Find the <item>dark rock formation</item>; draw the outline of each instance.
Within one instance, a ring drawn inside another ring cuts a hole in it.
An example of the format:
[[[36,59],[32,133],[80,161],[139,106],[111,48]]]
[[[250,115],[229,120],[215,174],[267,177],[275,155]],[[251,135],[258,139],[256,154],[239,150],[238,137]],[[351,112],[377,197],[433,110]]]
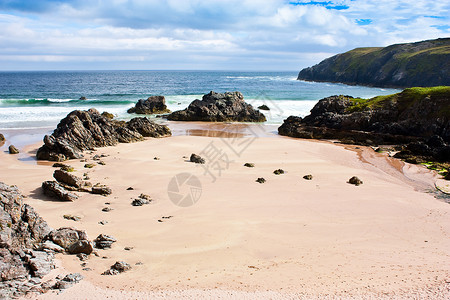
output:
[[[260,177],[261,178],[257,178],[256,182],[261,183],[261,184],[266,182],[266,180],[264,178]]]
[[[362,184],[363,184],[363,180],[362,182],[358,177],[354,176],[350,178],[348,182],[350,184],[352,184],[358,186]]]
[[[92,193],[94,194],[98,194],[106,196],[112,194],[112,192],[111,188],[108,187],[103,185],[99,185],[97,186],[93,186],[92,189]]]
[[[277,175],[284,174],[285,173],[283,169],[278,169],[273,172],[276,176]]]
[[[134,199],[131,204],[133,206],[142,206],[150,203],[149,201],[144,199],[138,198],[139,199]]]
[[[138,117],[139,118],[134,118],[130,120],[127,124],[127,128],[133,131],[135,131],[145,137],[155,137],[153,138],[169,136],[171,135],[171,133],[170,129],[166,126],[162,126],[150,121],[146,118]]]
[[[38,149],[36,156],[40,160],[45,160],[62,161],[68,159],[74,159],[83,157],[80,152],[85,150],[114,145],[118,143],[128,143],[143,140],[144,136],[140,132],[144,133],[148,136],[158,137],[167,136],[171,134],[169,129],[165,126],[156,124],[144,117],[138,122],[132,120],[128,122],[111,120],[107,117],[103,116],[95,109],[90,109],[87,111],[81,111],[77,110],[70,113],[65,118],[61,120],[57,127],[52,134],[44,136],[44,145]]]
[[[61,289],[59,290],[70,288],[70,287],[84,279],[84,278],[81,274],[77,273],[72,273],[67,275],[62,279],[57,281],[54,287],[56,289]]]
[[[450,87],[436,87],[434,88],[414,88],[406,89],[400,93],[387,96],[379,96],[368,100],[355,98],[348,96],[333,96],[320,100],[311,111],[311,114],[303,118],[292,116],[285,120],[282,126],[278,130],[278,134],[301,138],[330,139],[338,139],[345,143],[368,145],[393,144],[404,144],[413,143],[404,150],[440,161],[449,161],[450,125]],[[433,140],[428,141],[432,136]]]
[[[170,109],[169,111],[165,103],[165,97],[163,96],[150,96],[147,100],[141,99],[136,103],[135,107],[128,109],[127,113],[146,114],[157,114],[170,113]]]
[[[55,181],[44,181],[42,184],[42,188],[45,195],[55,198],[61,201],[73,201],[79,198],[78,197],[78,196],[72,193],[71,193],[65,189]]]
[[[199,164],[205,164],[205,159],[200,156],[196,154],[192,153],[190,157],[190,162],[193,162]]]
[[[310,174],[303,176],[303,179],[308,180],[312,180],[313,178],[314,177]]]
[[[450,85],[450,38],[444,38],[413,43],[392,45],[384,48],[357,48],[342,54],[339,54],[324,60],[315,66],[301,70],[298,76],[298,80],[337,82],[352,84],[378,86],[383,87],[387,86],[400,87],[429,86]]]
[[[18,154],[19,152],[19,151],[14,145],[10,145],[8,149],[9,150],[9,154]]]
[[[257,110],[254,109],[251,105],[244,102],[244,96],[239,92],[216,93],[212,91],[210,93],[203,96],[202,100],[195,100],[184,110],[174,112],[168,116],[168,120],[181,121],[197,121],[220,122],[228,121],[247,122],[262,122],[266,121],[265,116]]]
[[[0,146],[4,143],[5,139],[4,135],[0,133]]]
[[[41,248],[40,245],[52,230],[43,219],[28,205],[23,203],[23,198],[16,186],[9,186],[0,182],[0,298],[7,299],[20,296],[34,288],[41,289],[38,278],[42,277],[47,274],[54,268],[53,259],[53,255],[51,251],[31,250]]]
[[[86,240],[80,240],[73,243],[69,246],[67,248],[67,252],[71,254],[84,254],[88,255],[92,253],[93,249],[93,247],[90,241]]]
[[[118,261],[113,265],[106,271],[101,274],[104,275],[117,275],[123,272],[127,271],[131,269],[131,266],[127,263],[122,261]]]
[[[117,241],[114,237],[108,235],[102,234],[101,234],[94,240],[95,242],[96,248],[101,249],[107,249],[111,248],[112,244]]]
[[[245,163],[244,166],[247,167],[251,168],[255,167],[254,163]]]
[[[59,183],[63,183],[76,188],[81,188],[83,185],[83,180],[80,178],[68,172],[61,170],[55,170],[53,176]]]
[[[264,104],[260,106],[259,105],[258,109],[263,110],[269,111],[271,109],[266,105]]]

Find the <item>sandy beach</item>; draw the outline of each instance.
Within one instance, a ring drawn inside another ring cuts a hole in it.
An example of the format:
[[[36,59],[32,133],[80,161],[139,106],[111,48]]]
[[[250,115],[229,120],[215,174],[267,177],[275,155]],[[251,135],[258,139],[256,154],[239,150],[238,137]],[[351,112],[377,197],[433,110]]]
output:
[[[276,136],[253,137],[243,134],[220,138],[198,132],[189,136],[176,136],[105,148],[84,154],[87,161],[75,160],[66,162],[75,168],[74,174],[81,177],[87,172],[91,182],[105,184],[114,191],[109,197],[84,193],[74,202],[56,202],[42,194],[40,186],[43,181],[52,179],[52,162],[36,162],[28,158],[42,143],[27,146],[21,157],[0,152],[0,181],[18,186],[29,204],[54,228],[70,226],[85,230],[91,240],[101,233],[114,236],[117,240],[109,250],[98,250],[98,257],[92,255],[84,267],[76,256],[57,254],[61,267],[53,273],[80,272],[85,278],[82,282],[59,294],[53,292],[42,295],[37,299],[91,299],[95,297],[114,299],[205,298],[239,299],[270,298],[419,298],[442,299],[450,296],[450,206],[431,192],[438,176],[422,167],[403,163],[367,148]],[[183,173],[195,176],[201,185],[196,186],[193,205],[182,207],[173,204],[173,194],[187,195],[192,191],[184,184],[177,192],[170,180]],[[117,261],[124,261],[132,265],[132,270],[116,276],[99,275]],[[135,207],[130,203],[142,193],[150,195],[153,200],[149,205]],[[189,162],[190,153],[200,154],[207,162],[204,166]],[[96,154],[103,155],[104,166],[97,164],[91,169],[84,168],[85,163],[99,163],[91,158]],[[358,176],[364,183],[358,187],[346,182],[353,176]],[[63,219],[64,213],[80,216],[79,222]],[[283,169],[286,173],[279,175],[272,174],[275,169]],[[259,177],[267,179],[262,185],[254,181]],[[256,164],[254,168],[243,167],[247,162]],[[302,179],[307,174],[312,174],[313,180]],[[101,210],[106,207],[113,208],[108,213]]]

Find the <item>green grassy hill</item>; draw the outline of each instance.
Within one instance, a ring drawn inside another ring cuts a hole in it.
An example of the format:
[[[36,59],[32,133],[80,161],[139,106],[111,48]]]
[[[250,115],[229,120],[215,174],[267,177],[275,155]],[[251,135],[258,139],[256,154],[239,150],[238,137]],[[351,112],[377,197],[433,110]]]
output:
[[[441,39],[431,40],[414,43],[392,45],[384,48],[375,47],[369,48],[357,48],[348,52],[331,57],[312,67],[306,68],[301,71],[298,76],[299,80],[330,82],[338,82],[342,83],[386,87],[411,87],[416,86],[423,87],[445,85],[450,85],[450,38],[443,38]]]

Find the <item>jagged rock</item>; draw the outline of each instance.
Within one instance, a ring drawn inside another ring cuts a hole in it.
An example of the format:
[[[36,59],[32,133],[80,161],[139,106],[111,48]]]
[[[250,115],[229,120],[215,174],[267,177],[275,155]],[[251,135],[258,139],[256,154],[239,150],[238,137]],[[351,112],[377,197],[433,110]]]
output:
[[[4,141],[5,143],[5,138],[3,134],[0,133],[0,146],[3,145]]]
[[[18,154],[19,152],[19,151],[14,145],[10,145],[8,149],[9,149],[9,154]]]
[[[79,198],[78,197],[78,196],[65,190],[64,188],[55,181],[44,181],[42,184],[42,188],[45,195],[55,198],[61,201],[73,201]]]
[[[113,265],[106,271],[101,274],[104,275],[116,275],[129,270],[131,269],[131,266],[127,263],[122,261],[118,261]]]
[[[267,105],[264,104],[260,106],[257,108],[261,110],[265,110],[269,111],[270,109]]]
[[[53,176],[59,183],[63,183],[77,188],[81,188],[83,185],[83,180],[80,178],[63,170],[55,170]]]
[[[28,263],[33,276],[35,276],[41,278],[48,274],[51,270],[55,268],[55,266],[53,262],[53,254],[41,251],[30,251],[31,253],[31,258],[28,259]]]
[[[47,274],[54,268],[52,253],[48,253],[40,250],[30,250],[33,249],[41,249],[42,242],[47,237],[51,230],[47,224],[34,210],[31,206],[23,203],[23,198],[16,186],[10,186],[0,182],[0,298],[4,298],[9,299],[13,297],[17,298],[32,290],[36,281],[39,283],[36,278],[30,279],[33,275],[41,277]]]
[[[147,137],[155,137],[153,138],[171,136],[171,132],[169,128],[170,127],[159,125],[151,121],[147,118],[139,117],[135,118],[134,118],[127,123],[127,128],[133,131],[135,131],[141,134],[142,136]]]
[[[152,199],[150,195],[145,194],[141,193],[139,196],[140,199],[143,199],[148,201],[152,201]]]
[[[98,194],[106,196],[112,194],[112,189],[104,185],[99,185],[97,186],[93,186],[92,189],[92,193],[94,194]]]
[[[139,199],[134,199],[131,204],[133,206],[142,206],[146,204],[147,204],[151,203],[149,201],[144,199],[138,198]]]
[[[165,126],[156,124],[149,120],[137,122],[132,120],[128,122],[112,120],[102,115],[96,109],[90,109],[86,111],[75,110],[62,119],[52,134],[44,136],[44,145],[38,149],[36,156],[40,160],[48,160],[61,161],[69,159],[76,159],[82,157],[81,152],[85,150],[93,149],[97,147],[113,146],[119,143],[128,143],[143,140],[144,138],[140,132],[144,132],[147,136],[158,137],[170,135],[170,130]]]
[[[190,162],[193,162],[199,164],[205,164],[205,159],[196,154],[192,153],[190,157]]]
[[[350,184],[352,184],[358,186],[362,184],[363,184],[363,180],[362,182],[358,177],[354,176],[350,178],[348,182]]]
[[[108,235],[102,234],[100,234],[95,240],[96,249],[97,248],[102,249],[106,249],[111,248],[112,243],[116,242],[116,239],[113,237]]]
[[[236,92],[216,93],[212,91],[210,93],[203,96],[201,100],[196,99],[184,110],[174,112],[168,116],[168,120],[181,121],[197,121],[220,122],[228,121],[249,122],[262,122],[266,121],[265,116],[259,111],[254,109],[251,105],[246,103],[243,96],[240,92]]]
[[[70,288],[70,287],[84,279],[84,278],[81,274],[77,273],[72,273],[67,275],[61,280],[57,281],[54,287],[56,289],[65,289]]]
[[[73,243],[66,249],[68,253],[73,254],[78,254],[83,253],[88,255],[92,253],[93,249],[93,247],[89,240],[82,239],[84,240],[80,240]]]
[[[63,218],[68,220],[77,221],[81,220],[81,217],[73,215],[68,214],[64,214],[66,215],[63,215]]]
[[[280,169],[278,169],[273,172],[276,176],[277,175],[284,174],[285,173],[284,170]]]
[[[254,163],[245,163],[244,166],[247,167],[251,168],[255,167]]]
[[[53,241],[56,244],[62,247],[67,250],[73,243],[83,240],[89,240],[85,231],[76,229],[71,227],[63,227],[56,230],[52,231],[49,236],[49,239]]]
[[[309,174],[304,176],[303,175],[303,179],[308,180],[312,180],[313,178],[313,176]]]
[[[170,109],[169,111],[165,103],[165,97],[163,96],[150,96],[147,100],[141,99],[136,103],[135,107],[130,108],[127,112],[129,113],[144,114],[157,114],[170,113]]]
[[[283,125],[279,127],[278,131],[280,135],[302,138],[329,139],[337,139],[344,143],[360,144],[364,145],[401,144],[410,144],[404,153],[399,154],[398,157],[407,157],[413,155],[419,155],[421,159],[427,159],[441,161],[450,161],[450,114],[448,108],[450,96],[450,87],[435,87],[431,88],[414,88],[406,89],[400,93],[387,96],[381,96],[370,99],[358,99],[348,96],[333,96],[322,99],[314,107],[309,115],[303,118],[291,116],[284,121]]]
[[[256,182],[260,183],[261,184],[266,182],[266,180],[264,178],[260,177],[261,178],[257,178]]]
[[[44,251],[47,250],[58,253],[61,253],[65,251],[66,250],[62,247],[56,244],[51,241],[45,241],[45,242],[41,244],[40,249]]]

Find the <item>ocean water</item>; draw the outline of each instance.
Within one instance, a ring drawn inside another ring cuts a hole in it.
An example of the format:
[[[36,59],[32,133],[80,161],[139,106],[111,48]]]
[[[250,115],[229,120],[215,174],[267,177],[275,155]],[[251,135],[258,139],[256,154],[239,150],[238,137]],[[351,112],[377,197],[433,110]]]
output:
[[[341,84],[306,82],[296,80],[297,72],[240,72],[218,71],[57,71],[44,71],[40,72],[0,72],[0,131],[40,129],[44,132],[54,128],[60,120],[73,110],[95,108],[101,112],[106,111],[111,112],[121,119],[129,119],[134,116],[127,113],[127,109],[133,106],[140,99],[145,99],[152,95],[164,95],[169,109],[173,111],[186,108],[192,101],[213,90],[217,92],[234,91],[242,92],[245,100],[255,106],[265,104],[272,108],[270,112],[264,112],[268,119],[268,124],[281,124],[284,119],[291,115],[305,116],[319,99],[332,95],[342,94],[366,98],[398,92],[398,90],[345,85]],[[79,100],[83,96],[88,100]]]

